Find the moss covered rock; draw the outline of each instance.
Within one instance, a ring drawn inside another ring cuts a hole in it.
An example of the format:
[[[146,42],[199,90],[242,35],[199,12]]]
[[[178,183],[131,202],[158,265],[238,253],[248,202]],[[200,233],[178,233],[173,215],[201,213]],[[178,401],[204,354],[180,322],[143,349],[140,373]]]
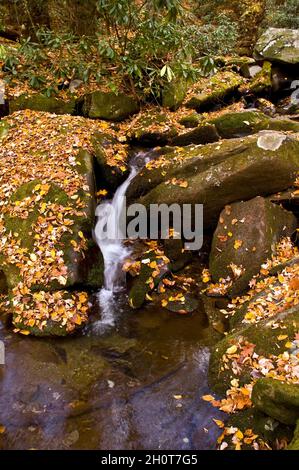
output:
[[[280,62],[286,64],[299,64],[299,31],[294,29],[274,28],[269,28],[261,36],[256,44],[254,51],[255,56],[259,59],[262,58],[266,60]]]
[[[187,92],[188,86],[188,81],[182,78],[174,81],[166,85],[162,91],[162,106],[174,111],[181,105],[185,98]]]
[[[115,191],[121,183],[125,180],[128,175],[128,169],[126,165],[128,157],[128,149],[126,145],[122,145],[117,139],[109,134],[96,132],[92,138],[94,154],[96,160],[95,171],[96,179],[101,188],[105,186],[110,190]]]
[[[187,128],[195,128],[200,124],[203,119],[202,116],[195,112],[190,112],[184,116],[179,120],[179,124],[180,124]]]
[[[139,111],[139,105],[136,100],[132,97],[123,93],[117,93],[96,91],[84,96],[84,98],[79,100],[78,106],[82,108],[83,115],[90,118],[94,118],[103,119],[111,121],[122,121]]]
[[[299,132],[299,125],[298,123],[288,119],[274,119],[261,112],[252,110],[252,111],[251,110],[224,114],[210,121],[216,128],[220,136],[224,138],[231,138],[240,137],[256,133],[262,130],[271,130],[284,131]]]
[[[272,65],[269,61],[265,61],[262,68],[253,78],[250,82],[248,88],[249,92],[256,94],[266,93],[270,91],[272,87]]]
[[[299,385],[289,384],[270,378],[262,378],[257,381],[253,388],[252,395],[252,401],[256,408],[271,417],[284,424],[291,425],[295,425],[299,417]]]
[[[240,294],[246,289],[251,278],[260,271],[261,264],[271,257],[276,243],[284,236],[291,236],[297,227],[297,219],[293,214],[259,196],[251,200],[244,202],[237,202],[225,208],[221,213],[217,227],[213,237],[212,247],[210,253],[209,268],[214,281],[218,282],[220,278],[230,278],[233,283],[227,293],[232,297]],[[241,270],[236,275],[236,267]]]
[[[293,338],[297,332],[299,327],[299,310],[297,306],[279,313],[270,319],[266,319],[254,324],[243,324],[239,326],[237,330],[229,334],[212,349],[209,366],[209,382],[212,389],[221,394],[225,394],[226,390],[230,388],[231,384],[231,380],[237,378],[241,385],[247,384],[252,381],[252,368],[249,361],[243,361],[239,363],[237,369],[233,370],[230,362],[225,362],[225,354],[227,357],[227,351],[233,346],[237,346],[235,351],[240,351],[237,345],[242,343],[246,348],[246,342],[254,346],[253,350],[256,354],[267,358],[272,355],[278,355],[284,352],[285,348],[283,343],[279,342],[276,338],[280,335],[286,335],[290,338]],[[273,324],[279,325],[273,329]]]
[[[205,123],[200,125],[194,129],[187,132],[180,133],[180,134],[170,140],[169,144],[177,146],[186,146],[192,144],[205,144],[218,141],[219,140],[219,136],[216,129],[215,124]]]
[[[244,79],[239,75],[233,72],[227,71],[223,72],[219,72],[209,79],[203,79],[195,86],[191,97],[187,99],[186,106],[200,111],[208,109],[209,107],[218,103],[226,99],[230,96],[244,83]]]
[[[148,146],[165,145],[174,137],[179,133],[176,127],[170,118],[163,112],[159,112],[153,113],[152,112],[145,114],[141,114],[134,122],[133,126],[130,127],[127,134],[129,141],[136,145],[144,145]]]
[[[134,194],[141,196],[137,200],[147,207],[151,204],[158,203],[173,204],[171,203],[185,204],[204,203],[204,219],[205,229],[215,224],[222,209],[226,205],[238,200],[250,199],[259,194],[266,195],[287,188],[294,180],[299,160],[298,150],[299,146],[297,139],[277,132],[266,132],[245,139],[226,141],[197,148],[178,153],[176,163],[167,155],[154,162],[151,167],[146,169],[138,179],[132,182],[132,189],[128,191],[128,199],[135,199]],[[176,179],[173,184],[169,184],[169,178],[176,175],[185,181],[185,185],[176,184]],[[170,174],[166,171],[171,167]],[[154,169],[152,174],[150,168]]]
[[[42,111],[52,113],[59,115],[64,114],[75,114],[75,100],[66,101],[52,97],[48,97],[40,94],[36,94],[29,96],[24,94],[14,99],[9,102],[9,112],[12,113],[16,111],[28,109],[36,111]]]
[[[287,450],[299,450],[299,420],[297,420],[297,421],[294,433],[293,438],[288,447]]]

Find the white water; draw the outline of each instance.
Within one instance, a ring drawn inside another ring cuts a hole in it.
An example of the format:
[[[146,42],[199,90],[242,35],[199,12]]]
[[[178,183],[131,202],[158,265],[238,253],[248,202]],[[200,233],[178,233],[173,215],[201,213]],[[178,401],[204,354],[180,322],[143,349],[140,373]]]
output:
[[[96,215],[98,219],[96,224],[94,233],[96,241],[101,250],[104,260],[104,286],[98,294],[98,298],[101,310],[101,319],[97,324],[98,328],[113,326],[115,323],[115,312],[118,307],[113,294],[119,292],[125,288],[126,275],[122,269],[125,259],[129,256],[131,251],[123,244],[125,236],[122,232],[121,221],[121,214],[124,209],[124,197],[131,182],[142,166],[149,160],[144,152],[141,152],[135,156],[135,165],[132,165],[130,174],[121,186],[117,190],[112,200],[103,201],[96,209]]]

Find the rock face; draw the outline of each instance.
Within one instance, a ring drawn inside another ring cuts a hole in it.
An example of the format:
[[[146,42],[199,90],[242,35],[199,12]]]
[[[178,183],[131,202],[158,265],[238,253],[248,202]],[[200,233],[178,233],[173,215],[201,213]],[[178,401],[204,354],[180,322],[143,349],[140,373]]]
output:
[[[112,92],[103,92],[97,91],[84,96],[84,98],[79,100],[78,106],[82,108],[83,115],[90,118],[95,118],[113,121],[122,121],[139,111],[139,106],[135,99],[123,93],[116,94]]]
[[[36,111],[42,111],[52,113],[59,115],[64,114],[75,114],[75,100],[65,101],[59,99],[38,94],[30,96],[22,95],[9,102],[9,112],[12,113],[16,111],[28,109]]]
[[[256,408],[271,417],[284,424],[291,425],[295,425],[299,417],[299,385],[287,384],[274,379],[264,378],[257,381],[253,388],[252,395],[252,401]]]
[[[132,182],[127,194],[128,201],[140,202],[147,207],[151,204],[163,202],[169,204],[204,203],[204,228],[214,226],[223,207],[235,201],[251,199],[257,195],[266,195],[285,189],[293,183],[299,162],[299,143],[296,138],[277,132],[264,132],[242,139],[237,139],[195,147],[176,149],[149,163],[143,171]],[[184,180],[184,184],[180,186],[180,180]]]
[[[260,196],[246,202],[238,202],[226,207],[221,213],[217,228],[214,234],[210,256],[209,268],[214,281],[218,282],[220,278],[230,278],[233,283],[228,292],[229,296],[235,296],[240,294],[246,289],[251,278],[259,272],[262,263],[271,257],[276,243],[284,236],[291,236],[297,227],[297,221],[295,216]],[[235,271],[239,267],[239,272]]]
[[[46,113],[20,111],[2,121],[2,136],[0,150],[0,200],[1,204],[0,227],[0,269],[4,276],[11,300],[16,327],[27,326],[29,331],[36,335],[34,328],[38,328],[40,333],[52,331],[47,320],[52,319],[59,330],[66,332],[72,329],[68,322],[68,317],[63,318],[59,315],[69,309],[70,318],[75,317],[76,308],[71,294],[63,292],[68,289],[97,288],[102,285],[103,275],[103,264],[101,252],[92,240],[95,204],[95,186],[92,157],[89,152],[88,139],[94,132],[93,122],[69,116],[58,116]],[[51,311],[51,300],[42,302],[42,297],[33,298],[35,293],[42,295],[51,294],[59,291],[61,296],[55,303],[59,311]],[[39,322],[35,323],[35,319],[30,317],[26,309],[32,302],[35,311],[40,311]],[[84,321],[79,314],[74,324],[79,325]],[[27,315],[27,320],[31,323],[26,324],[23,315]],[[63,326],[59,320],[65,321]]]
[[[239,75],[233,72],[227,71],[229,72],[219,72],[209,79],[205,79],[199,82],[194,88],[192,95],[192,97],[187,99],[186,106],[200,111],[207,109],[210,106],[218,103],[227,98],[238,89],[241,84],[244,83],[244,79]]]
[[[278,28],[269,28],[259,39],[255,47],[254,51],[256,58],[260,59],[261,58],[271,61],[275,61],[287,64],[299,64],[299,31],[297,30]]]

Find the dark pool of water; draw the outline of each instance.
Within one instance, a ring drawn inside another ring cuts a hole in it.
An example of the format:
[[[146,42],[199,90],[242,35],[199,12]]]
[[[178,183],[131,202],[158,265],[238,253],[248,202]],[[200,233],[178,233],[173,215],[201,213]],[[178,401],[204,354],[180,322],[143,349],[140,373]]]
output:
[[[210,346],[215,342],[215,335],[208,326],[204,312],[198,311],[191,316],[178,316],[151,305],[135,313],[119,304],[117,308],[118,318],[116,326],[103,333],[97,321],[98,312],[94,317],[93,323],[83,335],[62,339],[38,339],[16,335],[4,327],[0,327],[0,339],[5,342],[6,364],[0,367],[0,424],[6,427],[5,433],[0,435],[0,449],[210,449],[215,447],[216,437],[219,433],[211,418],[222,416],[206,402],[201,400],[201,396],[209,392],[207,384],[207,370]]]

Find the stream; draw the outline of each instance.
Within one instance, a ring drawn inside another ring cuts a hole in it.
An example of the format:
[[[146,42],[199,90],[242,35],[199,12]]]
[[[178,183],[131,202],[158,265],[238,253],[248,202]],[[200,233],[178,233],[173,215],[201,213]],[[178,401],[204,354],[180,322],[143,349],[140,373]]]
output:
[[[130,310],[124,289],[125,278],[120,266],[130,252],[116,236],[102,237],[102,231],[106,229],[111,207],[119,211],[127,188],[139,169],[133,164],[129,177],[117,190],[113,199],[98,206],[96,214],[98,219],[95,229],[95,236],[101,248],[105,264],[105,285],[99,293],[92,295],[93,310],[90,324],[80,335],[57,339],[41,339],[16,335],[3,325],[0,326],[0,339],[5,343],[6,365],[0,367],[0,424],[5,427],[5,433],[0,434],[0,449],[154,449],[171,450],[214,449],[219,431],[211,418],[223,419],[223,414],[201,399],[202,395],[210,393],[207,383],[207,371],[209,356],[209,348],[215,341],[215,335],[201,306],[190,316],[175,315],[156,305],[148,304],[138,311]],[[119,218],[115,214],[111,226],[117,228]]]

